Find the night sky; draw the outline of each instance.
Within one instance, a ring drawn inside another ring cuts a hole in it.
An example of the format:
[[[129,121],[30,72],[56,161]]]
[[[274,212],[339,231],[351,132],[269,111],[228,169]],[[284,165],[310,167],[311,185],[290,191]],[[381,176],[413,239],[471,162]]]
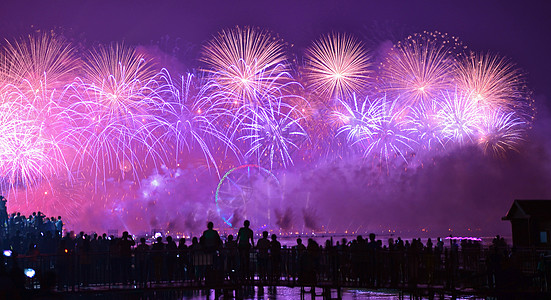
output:
[[[314,40],[324,33],[335,31],[352,33],[373,45],[388,39],[396,41],[416,32],[435,30],[459,37],[462,42],[474,51],[488,51],[510,57],[527,75],[529,87],[533,90],[537,109],[536,121],[527,144],[520,154],[505,162],[489,162],[471,156],[467,151],[442,158],[440,164],[409,181],[399,185],[417,185],[424,191],[414,194],[400,194],[400,189],[388,193],[395,196],[384,206],[366,206],[364,217],[373,219],[369,224],[385,222],[389,225],[398,220],[405,226],[437,224],[440,231],[449,222],[466,229],[471,224],[475,227],[491,226],[489,232],[508,233],[509,225],[500,220],[515,198],[551,198],[550,175],[550,139],[551,71],[551,2],[545,1],[468,1],[4,1],[0,2],[0,37],[9,39],[26,35],[37,29],[46,30],[55,29],[70,37],[93,44],[120,41],[133,45],[169,44],[182,47],[176,54],[184,66],[193,68],[201,46],[220,30],[237,25],[257,26],[274,32],[287,42],[291,51],[298,54]],[[320,191],[324,195],[337,197],[348,194],[354,198],[354,187],[345,186],[341,189]],[[421,200],[437,194],[438,203]],[[457,210],[458,220],[453,220],[450,211]],[[400,218],[394,216],[402,214],[419,215]],[[326,204],[328,210],[336,208],[335,204]],[[485,204],[481,197],[490,198]]]
[[[528,73],[531,84],[536,93],[549,95],[550,90],[549,79],[551,44],[549,40],[551,4],[545,1],[470,1],[370,1],[149,1],[1,1],[0,6],[0,32],[4,37],[19,36],[30,32],[31,27],[49,29],[60,27],[82,35],[88,40],[104,42],[125,41],[131,44],[146,44],[157,41],[167,35],[174,39],[180,39],[199,45],[223,28],[239,25],[257,26],[269,29],[278,34],[286,41],[303,48],[320,35],[329,31],[345,31],[361,36],[368,34],[375,27],[395,33],[410,33],[426,30],[436,30],[457,36],[473,50],[498,52],[511,58]]]

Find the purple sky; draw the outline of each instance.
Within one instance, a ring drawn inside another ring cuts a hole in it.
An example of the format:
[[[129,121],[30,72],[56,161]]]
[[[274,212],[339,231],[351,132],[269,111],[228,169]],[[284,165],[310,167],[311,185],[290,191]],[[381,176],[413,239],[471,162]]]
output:
[[[510,57],[522,68],[528,72],[531,85],[536,93],[551,94],[551,88],[549,72],[551,68],[549,35],[551,27],[551,3],[543,1],[375,1],[131,1],[0,1],[0,33],[3,37],[28,33],[31,25],[48,29],[59,27],[81,34],[89,40],[105,42],[125,40],[132,44],[156,41],[166,35],[200,45],[221,29],[237,25],[251,25],[271,29],[287,41],[302,48],[318,36],[331,30],[352,32],[360,36],[368,33],[365,28],[377,24],[395,31],[411,33],[422,30],[437,30],[458,36],[472,49],[479,51],[491,50]]]

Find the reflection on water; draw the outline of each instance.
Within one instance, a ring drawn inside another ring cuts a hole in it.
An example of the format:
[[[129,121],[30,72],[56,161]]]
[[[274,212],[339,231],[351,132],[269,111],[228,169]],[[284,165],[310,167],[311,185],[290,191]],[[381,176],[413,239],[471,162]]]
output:
[[[214,290],[188,290],[182,291],[167,290],[163,291],[143,291],[99,293],[92,293],[85,295],[72,295],[63,299],[111,299],[115,300],[128,299],[151,300],[192,300],[217,299],[216,294]],[[282,300],[301,299],[301,289],[298,287],[293,288],[289,287],[266,287],[262,288],[256,287],[245,287],[237,291],[223,291],[218,299],[251,299]],[[365,289],[343,289],[342,300],[366,299],[375,300],[391,300],[400,298],[398,292],[393,290],[385,291],[380,290],[376,291]],[[315,299],[323,299],[322,294],[322,289],[318,288],[314,291],[316,295]],[[304,299],[313,299],[312,293],[304,293]],[[334,289],[331,299],[336,299],[337,295]],[[468,297],[466,298],[454,298],[457,299],[481,299],[474,297]],[[443,299],[452,299],[450,296]],[[410,299],[406,295],[404,299]],[[306,291],[311,290],[307,287]]]

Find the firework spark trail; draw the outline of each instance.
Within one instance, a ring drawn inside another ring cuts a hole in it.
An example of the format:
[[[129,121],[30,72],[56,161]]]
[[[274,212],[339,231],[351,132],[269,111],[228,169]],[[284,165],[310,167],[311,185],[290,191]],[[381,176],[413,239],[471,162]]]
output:
[[[224,104],[226,100],[223,93],[215,92],[211,90],[218,90],[218,85],[211,83],[199,84],[198,91],[194,91],[197,78],[192,73],[181,77],[180,85],[175,84],[168,71],[164,70],[160,73],[161,78],[159,81],[164,83],[159,89],[158,94],[162,97],[168,98],[166,107],[161,108],[163,111],[158,113],[166,120],[162,125],[164,133],[158,141],[175,139],[176,145],[176,149],[181,150],[185,149],[190,153],[194,148],[196,143],[202,152],[206,160],[212,164],[218,173],[218,169],[214,155],[211,150],[213,143],[220,142],[233,152],[234,155],[238,156],[238,150],[232,141],[226,136],[224,131],[219,129],[217,119],[222,118],[230,114]],[[178,155],[179,151],[177,151],[176,160],[178,160]],[[156,127],[153,132],[159,131]]]
[[[345,101],[341,99],[338,99],[338,105],[332,113],[332,117],[335,123],[341,124],[336,133],[336,136],[346,133],[346,139],[349,144],[354,145],[372,137],[372,136],[377,129],[378,119],[382,117],[377,114],[379,111],[376,106],[371,103],[367,98],[363,102],[359,103],[355,94],[353,94],[352,101]]]
[[[336,33],[322,37],[306,50],[305,57],[305,77],[312,89],[324,97],[329,98],[335,97],[339,99],[357,93],[364,91],[369,82],[371,71],[370,69],[371,65],[370,58],[360,42],[352,36],[345,34],[334,34]]]
[[[413,150],[412,144],[416,142],[409,135],[411,130],[407,126],[407,122],[405,118],[406,112],[405,108],[400,108],[397,104],[399,100],[389,101],[385,97],[376,99],[372,102],[367,98],[360,104],[354,95],[350,103],[339,99],[339,107],[332,113],[338,123],[342,123],[337,132],[337,136],[346,133],[346,138],[348,143],[353,146],[358,145],[365,159],[372,154],[379,155],[380,162],[384,160],[388,168],[388,163],[392,156],[400,156],[407,164],[407,160],[404,151]]]
[[[298,150],[300,145],[307,137],[305,130],[300,124],[304,117],[295,118],[297,108],[289,105],[280,100],[276,103],[272,103],[269,107],[256,109],[251,109],[251,112],[243,123],[243,131],[247,133],[237,138],[249,142],[251,146],[244,156],[256,156],[260,165],[263,165],[262,160],[268,159],[271,170],[274,166],[274,162],[278,162],[281,166],[286,167],[293,164],[292,153],[293,148]]]
[[[470,95],[475,102],[484,109],[491,111],[498,110],[517,111],[526,121],[530,121],[534,114],[533,101],[529,92],[526,87],[523,74],[508,59],[487,53],[485,54],[478,54],[472,53],[460,61],[457,71],[454,75],[459,90]]]
[[[214,168],[219,178],[221,166],[238,164],[253,158],[268,169],[300,167],[297,162],[300,158],[306,163],[324,163],[337,159],[360,159],[389,167],[391,163],[414,165],[410,158],[425,152],[444,154],[455,145],[475,144],[487,155],[505,159],[509,152],[518,150],[534,117],[533,102],[523,74],[508,60],[492,54],[471,54],[463,57],[464,49],[457,39],[437,32],[414,34],[394,45],[379,68],[377,78],[371,78],[370,58],[361,42],[346,34],[327,34],[306,49],[301,83],[294,78],[295,69],[286,58],[283,41],[264,30],[240,27],[223,31],[206,44],[201,57],[206,73],[173,76],[131,48],[115,44],[97,47],[81,58],[63,38],[48,33],[10,42],[0,51],[0,192],[23,193],[39,198],[38,203],[59,207],[63,201],[49,198],[55,188],[70,189],[73,182],[101,203],[105,207],[126,207],[145,178],[174,163],[188,163],[198,153],[205,171]],[[356,98],[356,95],[379,95],[371,98]],[[25,195],[24,208],[32,207]],[[97,192],[102,184],[106,190]],[[52,191],[46,195],[42,188]]]
[[[438,118],[438,113],[439,109],[437,101],[428,101],[426,102],[422,102],[417,106],[412,107],[409,114],[407,116],[407,127],[411,129],[411,134],[421,147],[425,151],[437,150],[445,148],[445,142],[443,141],[442,128]]]
[[[62,146],[54,130],[47,125],[44,119],[53,117],[55,123],[55,115],[47,114],[33,105],[33,100],[27,98],[25,93],[21,92],[16,86],[7,85],[0,92],[0,123],[2,124],[0,132],[0,161],[1,191],[14,190],[19,186],[31,188],[41,181],[48,181],[50,177],[58,174],[69,173],[68,166],[62,153]],[[48,110],[54,110],[51,106]]]
[[[266,91],[274,88],[279,89],[278,85],[284,85],[290,77],[287,72],[288,67],[283,50],[283,45],[279,40],[274,38],[266,31],[253,29],[248,27],[243,28],[237,27],[233,29],[224,30],[204,47],[201,60],[210,68],[205,70],[212,75],[214,80],[221,86],[225,88],[236,97],[232,100],[241,104],[257,104],[258,94],[265,95]]]
[[[381,161],[384,159],[388,168],[389,159],[393,156],[400,156],[407,164],[407,160],[405,151],[409,150],[413,150],[412,144],[417,142],[409,137],[410,130],[407,126],[407,120],[405,119],[406,111],[406,107],[402,107],[398,106],[398,99],[389,102],[386,97],[377,99],[373,104],[377,118],[372,118],[376,126],[371,139],[366,139],[367,145],[363,155],[365,157],[374,152],[378,152]]]
[[[468,142],[472,142],[474,135],[478,132],[480,123],[483,116],[483,112],[477,104],[477,103],[471,100],[471,95],[456,90],[455,92],[451,92],[447,91],[442,93],[440,101],[438,103],[440,107],[438,114],[438,118],[444,138],[448,141],[452,141],[460,145],[464,145]]]
[[[2,105],[2,136],[0,141],[2,149],[0,168],[2,172],[2,191],[9,189],[14,192],[19,187],[24,187],[26,193],[34,188],[41,182],[49,183],[53,176],[61,176],[70,182],[72,178],[64,153],[65,146],[61,138],[60,129],[64,126],[59,117],[63,109],[61,106],[63,86],[70,80],[79,66],[80,60],[73,48],[65,39],[52,33],[28,35],[30,36],[12,42],[8,41],[0,55],[0,105]]]
[[[84,79],[77,78],[68,90],[72,100],[67,110],[74,112],[71,129],[66,135],[73,138],[73,144],[78,146],[83,157],[79,157],[78,168],[86,168],[85,163],[91,160],[93,173],[96,181],[102,177],[104,181],[110,172],[118,173],[123,177],[130,171],[134,177],[139,177],[146,167],[146,162],[151,159],[156,166],[158,160],[162,160],[162,154],[150,145],[157,145],[154,134],[150,131],[151,123],[159,122],[158,116],[152,114],[156,107],[165,105],[162,98],[156,96],[154,89],[159,85],[154,79],[155,73],[144,57],[135,53],[132,49],[117,45],[112,45],[108,47],[100,47],[97,52],[90,55],[89,61],[85,68],[86,72]]]
[[[523,138],[527,124],[518,117],[517,117],[515,112],[506,113],[500,110],[495,110],[490,115],[484,117],[479,128],[479,134],[478,143],[485,154],[500,158],[506,158],[507,152],[512,151],[518,152],[518,145],[525,139]]]
[[[271,110],[273,106],[281,105],[282,99],[288,100],[298,97],[292,93],[293,90],[303,88],[291,77],[283,51],[283,47],[279,40],[272,37],[268,32],[246,28],[237,28],[223,31],[205,46],[202,61],[211,68],[206,70],[211,76],[212,93],[211,98],[222,100],[215,103],[222,106],[218,112],[217,122],[226,123],[225,138],[229,147],[234,153],[240,151],[228,142],[239,140],[244,127],[250,126],[251,122],[244,124],[245,120],[253,120],[263,114],[263,109]]]
[[[387,55],[386,61],[381,65],[381,78],[384,91],[396,97],[401,97],[401,101],[406,105],[415,105],[422,101],[431,100],[443,91],[448,89],[452,86],[453,78],[450,74],[455,69],[456,61],[455,53],[458,48],[460,48],[460,44],[457,39],[438,32],[425,32],[421,34],[413,34],[403,41],[398,42]]]
[[[72,80],[72,76],[80,64],[80,60],[76,55],[71,45],[62,37],[49,33],[43,33],[44,34],[29,35],[27,39],[21,39],[7,44],[3,51],[4,59],[0,61],[0,73],[4,73],[5,79],[23,90],[22,86],[31,93],[37,93],[44,90],[49,91],[55,88],[62,89],[65,84],[68,80]]]
[[[308,136],[307,142],[302,144],[300,152],[297,153],[296,159],[307,163],[342,158],[344,148],[341,140],[335,137],[335,133],[336,129],[332,120],[334,119],[333,112],[334,103],[330,103],[322,101],[318,101],[319,96],[305,91],[304,96],[288,98],[286,102],[295,107],[296,114],[291,117],[298,118],[302,118],[301,124]]]
[[[115,119],[119,118],[123,120],[128,113],[137,113],[146,112],[151,100],[147,95],[150,91],[148,87],[156,74],[151,63],[142,55],[138,54],[131,48],[117,44],[106,47],[99,47],[95,51],[90,53],[88,62],[85,66],[85,70],[84,85],[91,98],[100,104],[103,112]]]
[[[282,77],[291,78],[287,73],[279,73],[269,77],[272,79],[268,82],[262,82],[263,88],[256,90],[255,101],[251,102],[236,102],[237,96],[230,90],[226,89],[215,82],[211,89],[215,92],[210,96],[220,100],[216,102],[221,108],[217,122],[223,125],[218,127],[226,127],[225,134],[229,141],[240,141],[241,131],[248,126],[246,122],[253,120],[264,113],[263,110],[269,111],[276,107],[294,107],[290,112],[289,118],[303,120],[304,114],[301,109],[298,109],[299,106],[303,108],[308,106],[308,102],[302,97],[294,93],[294,91],[301,91],[303,87],[297,82],[293,80],[287,80],[283,83],[278,80]],[[243,153],[249,150],[240,151],[236,148],[232,148],[233,153],[238,152]],[[273,70],[269,72],[274,72],[279,70]]]

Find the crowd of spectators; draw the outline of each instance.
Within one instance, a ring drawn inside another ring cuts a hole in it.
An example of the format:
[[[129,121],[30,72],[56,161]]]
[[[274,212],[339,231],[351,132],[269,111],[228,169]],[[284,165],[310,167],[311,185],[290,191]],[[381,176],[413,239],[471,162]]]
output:
[[[34,212],[27,217],[19,212],[13,213],[8,216],[6,203],[8,201],[2,196],[0,196],[0,236],[3,240],[11,238],[15,236],[33,236],[43,235],[47,233],[51,234],[52,236],[56,235],[61,236],[63,229],[63,222],[61,216],[53,217],[55,216],[47,217],[41,211]]]
[[[62,223],[59,217],[55,223],[38,212],[27,218],[17,214],[10,215],[6,237],[0,246],[12,256],[4,259],[12,263],[2,263],[1,274],[11,274],[4,266],[31,268],[39,274],[55,273],[58,289],[62,290],[75,285],[79,286],[113,284],[140,286],[157,283],[185,282],[199,284],[228,281],[238,283],[244,283],[254,280],[276,285],[281,280],[292,281],[296,284],[308,285],[320,281],[348,282],[368,287],[414,286],[418,284],[439,284],[454,287],[459,283],[465,285],[465,278],[473,274],[484,275],[469,284],[494,288],[505,281],[500,279],[504,266],[513,262],[512,253],[502,237],[497,236],[489,248],[484,248],[478,240],[448,238],[449,242],[439,238],[435,241],[428,239],[424,245],[420,239],[406,240],[390,238],[385,244],[373,234],[366,238],[359,236],[350,241],[343,239],[334,243],[332,238],[321,245],[310,237],[305,245],[299,237],[294,246],[281,245],[276,234],[262,233],[262,237],[255,242],[248,220],[235,236],[229,235],[223,240],[210,222],[201,236],[191,238],[191,243],[183,237],[175,240],[170,236],[156,237],[152,242],[143,237],[137,242],[125,231],[120,237],[104,235],[67,232],[61,237],[62,225],[57,228],[56,223]],[[7,276],[14,280],[19,277],[12,275]]]
[[[28,217],[18,212],[10,215],[5,222],[0,223],[0,246],[4,249],[10,249],[20,254],[25,254],[29,251],[33,251],[39,244],[41,247],[41,253],[52,253],[53,246],[61,239],[63,230],[63,221],[61,216],[55,217],[47,217],[41,211],[31,213]]]

